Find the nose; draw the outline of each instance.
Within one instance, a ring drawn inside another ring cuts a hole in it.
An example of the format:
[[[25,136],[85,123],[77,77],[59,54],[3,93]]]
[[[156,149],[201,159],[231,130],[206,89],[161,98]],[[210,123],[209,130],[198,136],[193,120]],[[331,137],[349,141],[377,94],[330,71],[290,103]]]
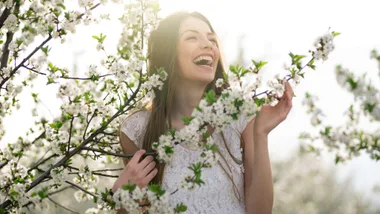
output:
[[[202,44],[201,44],[203,49],[210,48],[208,49],[212,49],[213,43],[207,38],[203,38],[202,40]]]

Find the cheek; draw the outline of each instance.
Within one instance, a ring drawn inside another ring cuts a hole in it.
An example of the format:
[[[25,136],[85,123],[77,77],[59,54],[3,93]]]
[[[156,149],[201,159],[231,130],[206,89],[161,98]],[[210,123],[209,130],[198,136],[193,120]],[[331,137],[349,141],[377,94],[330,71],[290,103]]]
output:
[[[186,72],[187,71],[183,71],[190,65],[192,58],[191,60],[192,54],[190,50],[192,48],[182,45],[178,47],[177,52],[177,56],[178,68],[182,70],[182,72]]]
[[[216,58],[218,62],[220,58],[220,52],[218,48],[216,47],[213,49],[214,55]]]

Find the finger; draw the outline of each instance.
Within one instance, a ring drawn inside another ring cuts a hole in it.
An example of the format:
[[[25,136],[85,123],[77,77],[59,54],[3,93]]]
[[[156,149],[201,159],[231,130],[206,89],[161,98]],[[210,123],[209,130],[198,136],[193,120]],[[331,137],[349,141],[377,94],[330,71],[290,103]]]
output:
[[[158,172],[158,169],[156,168],[152,170],[143,180],[143,182],[148,183],[155,177]]]
[[[142,172],[144,176],[144,177],[150,173],[155,167],[156,166],[156,162],[154,161],[150,162],[142,171]]]
[[[138,164],[141,158],[146,152],[145,150],[138,150],[134,155],[130,161],[131,164],[134,165]]]
[[[290,96],[291,99],[294,95],[293,89],[292,88],[289,82],[287,80],[285,86],[285,90]]]
[[[154,160],[153,156],[150,155],[146,157],[140,162],[138,167],[142,170],[143,169],[150,163]]]

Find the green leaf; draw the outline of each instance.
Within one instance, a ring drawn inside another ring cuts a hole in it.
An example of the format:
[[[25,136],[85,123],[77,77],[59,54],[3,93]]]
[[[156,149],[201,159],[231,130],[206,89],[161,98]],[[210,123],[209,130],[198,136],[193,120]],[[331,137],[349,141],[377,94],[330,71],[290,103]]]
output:
[[[176,132],[176,130],[174,129],[168,129],[168,133],[172,136],[174,136]]]
[[[229,68],[231,72],[237,75],[238,75],[238,71],[236,67],[234,65],[230,65],[230,68]]]
[[[174,147],[169,146],[165,146],[164,149],[165,149],[165,153],[168,154],[173,154],[174,153],[173,148]]]
[[[256,68],[259,70],[265,65],[269,62],[264,61],[260,61],[258,66]]]
[[[222,72],[224,80],[228,82],[228,76],[226,72],[224,70],[223,73]]]
[[[38,196],[42,199],[43,199],[47,197],[48,197],[47,190],[45,187],[44,189],[43,189],[39,191],[38,192]]]
[[[352,90],[354,90],[357,86],[357,82],[355,81],[350,77],[347,79],[347,81],[350,85]]]
[[[256,105],[259,107],[263,105],[264,103],[265,105],[265,98],[255,98],[254,100]]]
[[[205,146],[207,150],[212,150],[210,151],[216,152],[218,148],[218,146],[214,144],[211,145],[207,144]]]
[[[376,105],[376,103],[370,104],[372,103],[365,103],[365,108],[364,109],[370,113],[371,113]]]
[[[66,8],[64,4],[59,3],[56,5],[60,7],[64,10],[66,10]]]
[[[320,134],[327,136],[331,135],[330,134],[330,132],[332,128],[331,126],[326,126],[324,130],[319,132],[321,133]]]
[[[306,55],[296,55],[294,58],[295,61],[297,62],[302,59],[306,57]]]
[[[293,60],[295,56],[292,52],[289,52],[289,55],[292,59]]]
[[[337,155],[335,158],[335,164],[338,164],[340,162],[341,158]]]
[[[182,203],[179,204],[178,203],[175,209],[175,211],[179,213],[184,212],[187,210],[187,206],[186,206]]]
[[[94,35],[93,34],[92,38],[96,39],[98,42],[100,39],[98,36]]]
[[[36,93],[32,93],[32,97],[33,97],[35,103],[38,103],[38,94]]]
[[[48,80],[47,85],[54,83],[54,78],[50,77],[48,77]]]
[[[148,186],[148,189],[153,192],[160,196],[164,195],[166,191],[161,187],[161,185],[156,184],[152,184]]]
[[[136,184],[130,184],[132,185],[126,184],[128,185],[123,185],[122,188],[124,190],[126,190],[131,192],[132,191],[136,188]]]
[[[63,123],[62,121],[57,121],[57,122],[49,124],[51,128],[58,130],[58,129],[62,127]]]
[[[49,46],[45,46],[47,47],[41,47],[42,52],[46,54],[44,55],[48,55],[49,50],[50,52]]]
[[[334,36],[335,37],[341,34],[341,33],[333,31],[332,32],[332,33]]]
[[[206,100],[209,105],[210,105],[215,102],[216,102],[216,95],[214,90],[212,89],[210,90],[207,92],[206,91],[205,98]]]
[[[190,123],[195,117],[191,116],[193,117],[188,117],[180,116],[180,117],[184,122],[185,125],[189,125]]]

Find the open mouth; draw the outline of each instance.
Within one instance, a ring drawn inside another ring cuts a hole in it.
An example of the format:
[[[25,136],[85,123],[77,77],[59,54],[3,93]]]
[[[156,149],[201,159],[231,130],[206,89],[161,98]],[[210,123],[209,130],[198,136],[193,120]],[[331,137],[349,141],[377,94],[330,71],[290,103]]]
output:
[[[204,67],[212,68],[213,58],[210,56],[200,56],[198,57],[193,61],[196,65]]]

